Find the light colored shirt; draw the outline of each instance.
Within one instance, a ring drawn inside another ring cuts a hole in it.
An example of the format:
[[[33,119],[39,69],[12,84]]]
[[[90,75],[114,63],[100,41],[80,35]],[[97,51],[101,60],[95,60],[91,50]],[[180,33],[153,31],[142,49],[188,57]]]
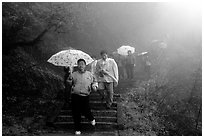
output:
[[[100,82],[114,82],[118,83],[118,68],[117,64],[114,59],[111,58],[107,58],[105,62],[103,59],[99,59],[96,65],[96,71],[97,81]],[[101,70],[104,70],[108,72],[108,76],[107,74],[101,75]]]
[[[95,82],[96,82],[94,77],[92,73],[88,71],[83,72],[85,73],[80,73],[77,71],[72,74],[73,82],[73,88],[71,93],[76,94],[83,96],[88,96],[90,94],[91,90],[91,84]]]

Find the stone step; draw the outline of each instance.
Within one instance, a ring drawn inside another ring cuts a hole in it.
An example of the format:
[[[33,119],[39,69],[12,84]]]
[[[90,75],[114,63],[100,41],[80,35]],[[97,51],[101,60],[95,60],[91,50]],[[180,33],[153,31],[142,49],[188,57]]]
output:
[[[111,109],[106,109],[105,106],[105,100],[103,103],[101,100],[101,96],[98,94],[100,93],[93,92],[90,96],[90,107],[93,114],[96,120],[96,125],[95,127],[91,125],[90,121],[83,116],[82,117],[81,121],[82,131],[82,135],[80,136],[118,136],[118,134],[117,127],[118,129],[117,120],[117,99],[121,96],[118,94],[114,94],[114,101],[112,105]],[[56,119],[54,125],[55,123],[56,129],[55,129],[58,133],[61,131],[67,132],[67,136],[74,136],[74,124],[72,116],[71,105],[72,104],[69,103],[65,104],[61,111],[59,115]]]
[[[117,116],[117,111],[115,110],[91,110],[91,111],[95,117],[97,116],[101,116],[105,117],[106,116],[113,117]],[[60,115],[72,115],[72,113],[71,109],[67,110],[61,110]]]
[[[89,97],[90,101],[101,101],[101,98],[103,98],[99,95],[92,95]],[[113,101],[117,101],[119,98],[120,97],[113,97]]]
[[[89,97],[90,101],[101,101],[102,96],[98,93],[94,92],[95,93],[91,93]],[[114,94],[113,97],[113,101],[117,101],[120,97],[120,95],[118,94]],[[70,101],[71,101],[71,100],[70,99]]]
[[[97,116],[95,118],[96,122],[117,122],[117,118],[115,117],[109,117],[105,116],[107,117]],[[73,119],[71,115],[61,115],[57,117],[56,122],[73,122]],[[91,122],[87,120],[89,119],[87,119],[83,116],[82,115],[81,122]]]
[[[100,101],[90,101],[90,108],[93,109],[97,109],[95,110],[99,109],[103,110],[107,108],[105,108],[105,103],[103,103]],[[114,102],[113,101],[111,109],[116,110],[117,108],[117,104],[118,103]],[[62,107],[63,111],[65,109],[70,109],[70,107],[71,109],[70,104],[65,104],[63,108]]]
[[[81,122],[82,131],[91,131],[89,130],[102,131],[107,130],[112,131],[117,129],[117,123],[113,122],[96,122],[96,126],[94,127],[89,123],[91,122]],[[74,127],[74,123],[72,122],[57,122],[53,124],[58,128],[55,129],[60,130],[70,130],[71,128],[71,131]]]
[[[90,96],[99,96],[101,95],[97,92],[94,92],[90,93]],[[118,94],[114,93],[113,96],[114,97],[120,97],[120,94]]]
[[[80,136],[118,136],[118,132],[116,131],[95,131],[93,132],[82,132],[82,135]]]
[[[100,131],[100,130],[98,131],[82,131],[81,135],[79,136],[118,136],[118,132],[117,130],[107,131],[109,130],[104,131]],[[52,130],[52,132],[48,133],[46,133],[43,135],[43,132],[41,136],[71,136],[75,136],[74,131],[75,130],[70,131],[66,131],[65,129],[65,131],[57,130]]]

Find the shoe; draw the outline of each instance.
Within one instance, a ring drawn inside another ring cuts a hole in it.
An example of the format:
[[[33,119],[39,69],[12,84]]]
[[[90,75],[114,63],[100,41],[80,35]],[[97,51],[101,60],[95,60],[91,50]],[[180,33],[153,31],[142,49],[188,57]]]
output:
[[[95,118],[92,122],[91,120],[91,125],[93,126],[97,125],[96,124]]]
[[[81,135],[81,131],[75,131],[75,135]]]

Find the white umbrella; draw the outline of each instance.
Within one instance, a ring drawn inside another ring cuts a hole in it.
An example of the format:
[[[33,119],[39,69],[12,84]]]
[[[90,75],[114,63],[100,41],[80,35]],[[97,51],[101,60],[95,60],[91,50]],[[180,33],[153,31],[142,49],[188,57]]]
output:
[[[139,53],[138,56],[142,56],[148,54],[148,52],[141,52],[143,53]]]
[[[91,63],[92,61],[93,63],[93,59],[86,53],[80,50],[68,49],[70,50],[64,50],[57,53],[50,57],[50,58],[46,61],[53,64],[57,66],[68,66],[70,67],[77,66],[77,60],[79,59],[83,59],[85,60],[87,65]]]
[[[130,50],[133,54],[135,52],[135,48],[130,46],[121,46],[121,47],[117,49],[118,54],[123,55],[128,55],[128,51]]]

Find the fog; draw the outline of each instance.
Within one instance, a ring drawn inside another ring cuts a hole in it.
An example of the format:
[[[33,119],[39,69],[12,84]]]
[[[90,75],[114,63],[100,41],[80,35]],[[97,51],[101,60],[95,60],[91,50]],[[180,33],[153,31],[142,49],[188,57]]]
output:
[[[96,25],[98,36],[103,40],[103,44],[97,49],[108,49],[110,53],[114,51],[118,48],[123,45],[129,45],[135,47],[136,53],[140,53],[146,51],[156,55],[160,56],[160,60],[158,64],[151,59],[152,63],[152,69],[159,74],[161,78],[159,81],[160,85],[169,84],[182,85],[186,93],[190,92],[194,84],[193,83],[194,78],[192,74],[196,72],[201,67],[202,55],[202,17],[201,6],[197,4],[185,3],[157,3],[92,3],[91,6],[94,11],[96,21]],[[158,49],[158,45],[153,43],[155,41],[160,41],[166,43],[167,47],[159,50],[155,53],[153,53],[154,49]]]
[[[145,49],[150,45],[152,40],[162,40],[171,43],[170,47],[178,47],[178,45],[185,45],[187,52],[189,47],[193,48],[194,47],[200,45],[201,47],[201,32],[202,28],[201,13],[201,9],[194,9],[200,7],[195,7],[189,11],[189,9],[181,8],[186,6],[185,4],[175,7],[170,3],[108,3],[104,4],[99,3],[93,4],[97,10],[98,14],[98,26],[101,30],[105,30],[113,37],[108,39],[113,39],[114,46],[109,46],[111,50],[113,50],[118,47],[122,45],[130,45],[136,47],[140,52]],[[105,37],[106,33],[102,36]]]

